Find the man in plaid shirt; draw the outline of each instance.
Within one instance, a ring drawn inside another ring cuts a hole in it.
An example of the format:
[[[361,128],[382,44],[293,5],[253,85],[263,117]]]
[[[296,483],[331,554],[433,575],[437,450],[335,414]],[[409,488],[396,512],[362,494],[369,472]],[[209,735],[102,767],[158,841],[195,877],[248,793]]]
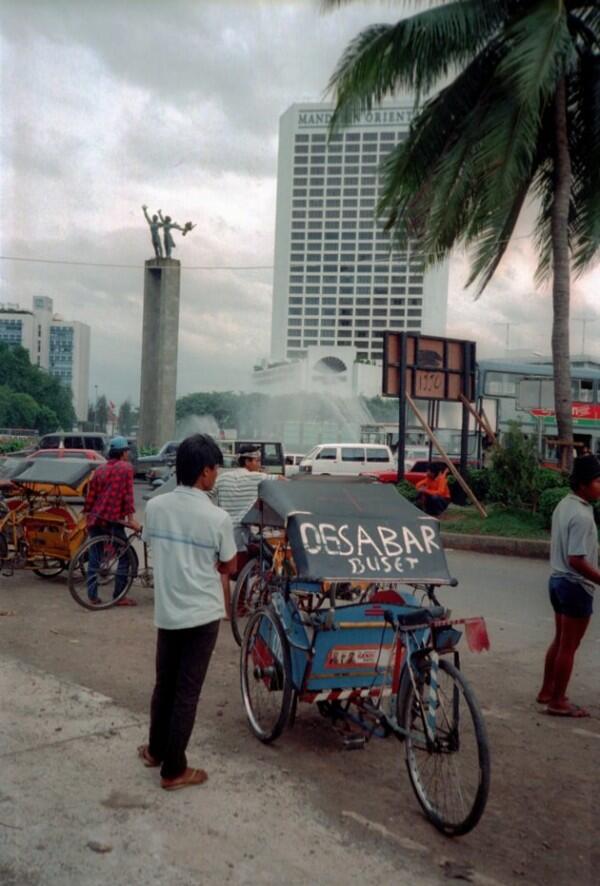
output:
[[[134,519],[135,510],[134,497],[134,472],[129,460],[129,444],[125,437],[117,436],[110,441],[109,462],[96,470],[91,480],[84,507],[87,518],[88,534],[91,538],[107,534],[126,541],[125,526],[139,532],[142,526]],[[90,602],[99,604],[97,581],[98,559],[100,553],[95,545],[91,550],[88,566],[87,589]],[[119,563],[113,594],[114,598],[119,598],[127,581],[128,565],[128,557],[126,553]],[[136,601],[124,596],[115,605],[136,605]]]

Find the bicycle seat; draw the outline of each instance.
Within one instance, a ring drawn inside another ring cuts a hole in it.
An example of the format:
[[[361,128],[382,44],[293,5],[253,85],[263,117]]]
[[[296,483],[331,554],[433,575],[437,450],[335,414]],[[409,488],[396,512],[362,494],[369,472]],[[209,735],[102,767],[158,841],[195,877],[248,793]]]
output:
[[[425,607],[417,609],[412,612],[405,614],[401,614],[396,617],[396,622],[401,628],[406,627],[406,628],[418,625],[429,624],[436,619],[446,617],[446,608],[439,606],[429,608]]]

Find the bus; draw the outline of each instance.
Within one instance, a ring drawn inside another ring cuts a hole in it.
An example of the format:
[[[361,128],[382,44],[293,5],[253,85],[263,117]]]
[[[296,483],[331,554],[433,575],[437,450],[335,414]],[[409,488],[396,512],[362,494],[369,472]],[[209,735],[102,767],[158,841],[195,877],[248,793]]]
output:
[[[551,362],[528,363],[505,360],[478,360],[477,379],[477,402],[495,401],[496,430],[501,433],[508,429],[509,422],[517,421],[524,433],[536,439],[539,457],[545,462],[556,463],[561,459],[557,445],[557,429],[554,411],[553,366]],[[589,360],[571,362],[573,434],[576,453],[586,448],[600,457],[600,364]]]

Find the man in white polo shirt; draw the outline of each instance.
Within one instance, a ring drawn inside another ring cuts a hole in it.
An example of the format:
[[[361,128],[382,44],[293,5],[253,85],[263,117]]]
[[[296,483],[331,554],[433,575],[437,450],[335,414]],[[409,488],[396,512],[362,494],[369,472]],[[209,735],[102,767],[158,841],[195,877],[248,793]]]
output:
[[[156,658],[156,682],[152,697],[149,743],[138,747],[138,754],[146,766],[161,766],[161,786],[167,791],[203,783],[208,778],[205,770],[188,768],[185,752],[193,729],[199,697],[224,613],[221,575],[235,570],[236,550],[231,519],[224,510],[214,505],[207,495],[214,485],[222,458],[221,450],[210,436],[197,434],[187,438],[179,445],[176,461],[177,488],[153,499],[147,504],[143,538],[151,545],[154,569],[155,623],[158,628]]]

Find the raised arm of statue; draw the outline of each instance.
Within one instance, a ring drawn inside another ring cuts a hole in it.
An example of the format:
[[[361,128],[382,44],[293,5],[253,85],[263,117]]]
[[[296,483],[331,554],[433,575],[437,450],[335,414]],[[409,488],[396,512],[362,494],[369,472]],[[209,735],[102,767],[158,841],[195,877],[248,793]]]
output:
[[[162,258],[162,245],[160,239],[159,227],[161,226],[158,220],[158,216],[156,215],[150,217],[147,210],[147,206],[143,204],[142,208],[146,220],[150,228],[152,243],[156,258]]]

